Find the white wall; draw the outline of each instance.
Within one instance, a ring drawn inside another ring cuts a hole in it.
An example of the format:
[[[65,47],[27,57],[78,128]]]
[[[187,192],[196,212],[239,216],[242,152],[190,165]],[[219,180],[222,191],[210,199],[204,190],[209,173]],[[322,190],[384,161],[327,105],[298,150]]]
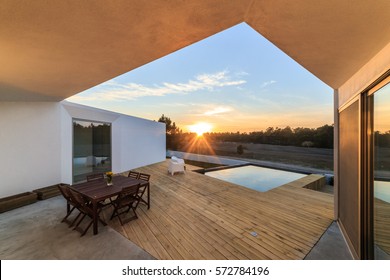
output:
[[[64,101],[60,103],[61,105],[61,120],[62,124],[61,128],[61,133],[62,145],[61,150],[62,166],[61,164],[62,175],[61,179],[63,183],[71,184],[72,182],[73,144],[73,130],[72,119],[74,118],[95,121],[106,122],[113,123],[120,115],[116,113],[108,111],[85,106]],[[114,144],[114,139],[112,144]]]
[[[129,116],[122,115],[112,124],[113,144],[113,149],[112,153],[113,163],[112,167],[114,173],[125,171],[149,164],[163,161],[166,157],[165,124]]]
[[[3,197],[58,183],[61,181],[61,154],[59,148],[61,144],[60,131],[60,104],[51,102],[0,102],[0,197]]]
[[[67,183],[72,183],[72,118],[74,118],[104,122],[108,122],[112,124],[112,172],[117,173],[127,171],[131,169],[165,160],[166,145],[165,142],[165,124],[121,114],[112,112],[63,101],[61,103],[63,108],[61,117],[62,121],[62,137],[63,141],[62,150],[62,182]]]
[[[165,160],[166,147],[165,142],[165,124],[89,107],[63,101],[59,103],[55,102],[0,102],[0,198],[59,183],[72,183],[72,155],[73,135],[72,118],[108,122],[112,123],[112,159],[113,173],[122,172],[133,168],[158,162]]]
[[[202,155],[177,151],[173,151],[169,150],[167,152],[167,156],[170,157],[175,156],[182,159],[189,160],[204,162],[216,164],[219,164],[231,166],[244,164],[248,164],[250,162],[243,160],[239,160],[227,158],[219,156]]]

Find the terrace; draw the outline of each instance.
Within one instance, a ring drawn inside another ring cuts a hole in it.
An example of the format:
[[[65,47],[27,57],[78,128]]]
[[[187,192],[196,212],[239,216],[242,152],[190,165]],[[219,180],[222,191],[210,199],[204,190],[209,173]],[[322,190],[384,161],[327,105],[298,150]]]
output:
[[[0,37],[1,64],[7,66],[0,69],[0,112],[1,140],[0,153],[5,160],[0,161],[1,178],[0,197],[7,197],[54,184],[73,182],[72,157],[72,121],[89,120],[112,124],[112,170],[117,173],[163,161],[165,157],[165,129],[160,123],[68,103],[63,100],[91,87],[130,71],[238,24],[245,22],[322,81],[334,89],[334,167],[335,175],[334,204],[332,196],[288,185],[261,194],[189,172],[186,176],[168,177],[163,163],[140,168],[152,174],[152,208],[146,212],[140,209],[140,219],[122,228],[114,221],[96,236],[89,235],[82,239],[58,221],[65,210],[61,198],[50,199],[1,214],[0,224],[1,258],[74,259],[167,258],[304,258],[334,218],[337,222],[355,259],[375,259],[374,250],[378,243],[389,249],[389,205],[377,203],[373,194],[373,128],[370,122],[378,108],[369,108],[373,97],[381,97],[381,88],[388,89],[390,69],[390,27],[388,20],[390,5],[388,0],[368,1],[317,1],[304,0],[296,1],[215,0],[199,1],[163,0],[145,1],[38,1],[3,1],[0,11]],[[379,216],[374,216],[374,208],[378,208]],[[373,227],[383,224],[383,231]]]
[[[139,219],[122,225],[114,218],[107,227],[100,226],[101,231],[94,237],[91,230],[82,238],[60,221],[65,211],[65,202],[59,197],[43,202],[42,207],[37,208],[33,215],[45,219],[43,227],[39,229],[39,222],[24,218],[22,225],[17,225],[22,218],[18,215],[11,215],[3,220],[0,237],[5,245],[0,253],[1,259],[27,259],[31,258],[42,259],[62,258],[75,259],[120,259],[124,258],[147,259],[151,258],[164,259],[304,259],[316,244],[333,221],[333,195],[302,188],[295,183],[287,184],[267,192],[262,193],[189,171],[198,168],[187,164],[187,174],[167,175],[167,161],[136,169],[139,171],[151,174],[151,207],[148,211],[144,205],[138,208]],[[110,209],[102,214],[109,221]],[[32,229],[27,232],[20,227],[24,227]],[[127,239],[120,238],[118,232]],[[109,239],[110,246],[105,245]]]

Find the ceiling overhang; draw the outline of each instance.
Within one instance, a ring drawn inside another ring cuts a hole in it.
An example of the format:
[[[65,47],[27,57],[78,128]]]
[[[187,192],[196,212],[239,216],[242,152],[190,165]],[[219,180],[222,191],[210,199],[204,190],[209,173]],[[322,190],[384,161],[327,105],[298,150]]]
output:
[[[150,1],[126,0],[108,1],[104,0],[86,1],[27,1],[3,0],[0,8],[0,101],[50,101],[61,100],[148,63],[240,23],[244,21],[325,83],[334,88],[338,88],[344,83],[390,41],[390,27],[389,23],[390,1],[380,0],[373,2],[364,0],[348,1],[322,1],[300,0],[295,1],[217,0],[156,0]]]

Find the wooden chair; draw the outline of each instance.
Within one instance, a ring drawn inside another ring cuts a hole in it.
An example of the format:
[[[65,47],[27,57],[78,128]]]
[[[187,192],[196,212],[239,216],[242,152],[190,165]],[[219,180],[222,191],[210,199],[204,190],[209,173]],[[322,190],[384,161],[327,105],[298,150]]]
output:
[[[138,194],[138,198],[137,207],[140,202],[144,203],[148,206],[148,210],[150,208],[149,197],[147,202],[143,197],[144,194],[147,189],[150,188],[150,183],[149,183],[151,175],[143,173],[140,173],[138,179],[144,181],[144,182],[140,184],[140,188]]]
[[[97,173],[95,174],[91,174],[86,176],[87,180],[87,182],[89,182],[95,180],[99,180],[104,179],[104,174],[102,173]]]
[[[138,172],[133,171],[129,171],[128,176],[128,177],[136,179],[140,179],[139,178],[140,173]]]
[[[151,175],[143,173],[139,173],[139,178],[137,179],[149,182]]]
[[[94,215],[91,203],[86,199],[85,199],[83,195],[70,189],[70,196],[76,205],[76,206],[82,215],[82,217],[75,226],[74,229],[80,232],[82,237],[83,236],[84,236],[93,223],[93,215]],[[90,217],[90,221],[87,226],[86,226],[84,230],[80,225],[86,216]],[[98,205],[98,210],[97,214],[98,216],[98,220],[104,224],[102,225],[106,225],[106,223],[100,219],[99,214],[103,206],[104,205]]]
[[[118,196],[112,203],[113,207],[114,205],[114,210],[112,214],[110,219],[112,219],[117,216],[120,222],[122,226],[123,224],[123,220],[121,219],[121,215],[127,213],[131,210],[133,211],[133,215],[126,221],[130,221],[138,218],[137,213],[136,215],[136,210],[138,203],[138,192],[140,187],[139,183],[138,185],[123,188],[121,192]]]
[[[65,185],[58,185],[59,190],[67,202],[67,213],[65,217],[61,220],[61,224],[62,222],[66,222],[70,226],[68,227],[72,227],[77,219],[80,217],[81,213],[80,211],[79,213],[73,221],[68,220],[68,218],[74,210],[75,209],[77,208],[77,203],[73,201],[71,196],[69,187]],[[72,207],[72,208],[69,207],[73,206]]]

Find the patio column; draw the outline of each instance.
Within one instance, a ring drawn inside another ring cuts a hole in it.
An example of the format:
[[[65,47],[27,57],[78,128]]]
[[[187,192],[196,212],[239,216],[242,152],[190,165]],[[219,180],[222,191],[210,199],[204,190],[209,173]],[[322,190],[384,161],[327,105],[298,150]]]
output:
[[[339,179],[338,169],[339,163],[338,165],[339,153],[339,115],[338,111],[339,103],[339,95],[338,90],[334,90],[334,186],[333,190],[334,196],[334,220],[337,220],[339,215],[338,214],[338,191],[339,183],[338,185]]]

